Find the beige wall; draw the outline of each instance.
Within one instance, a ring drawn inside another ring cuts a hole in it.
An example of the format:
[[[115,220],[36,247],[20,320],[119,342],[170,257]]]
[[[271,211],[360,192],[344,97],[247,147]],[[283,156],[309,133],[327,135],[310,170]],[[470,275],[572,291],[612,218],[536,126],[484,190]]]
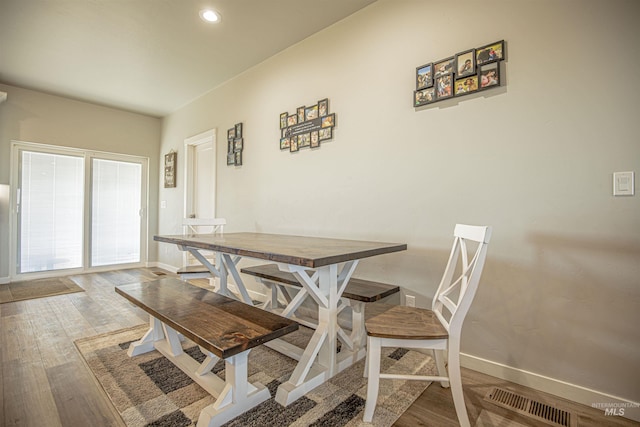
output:
[[[382,0],[275,56],[163,119],[162,153],[175,149],[183,156],[183,139],[211,128],[218,128],[217,214],[228,219],[227,231],[254,231],[407,242],[408,252],[366,260],[359,266],[359,276],[395,281],[426,306],[434,291],[450,247],[455,222],[494,225],[486,273],[464,329],[462,348],[468,355],[634,401],[640,401],[640,309],[640,196],[612,198],[612,172],[640,169],[640,145],[637,132],[639,86],[633,82],[640,67],[638,52],[640,3],[634,0],[536,1],[434,1]],[[415,67],[500,38],[507,40],[506,86],[481,94],[447,101],[416,111],[411,105]],[[338,118],[333,140],[314,151],[306,149],[294,154],[279,151],[279,114],[327,97]],[[179,232],[184,190],[180,179],[177,189],[160,189],[159,199],[168,203],[159,213],[160,233]],[[244,166],[226,167],[226,129],[239,121],[245,124]],[[179,266],[181,257],[174,248],[161,246],[160,262]]]
[[[8,100],[0,106],[0,184],[9,184],[10,176],[10,153],[12,140],[32,142],[147,157],[149,158],[149,200],[150,204],[149,215],[150,236],[157,227],[157,193],[159,185],[159,161],[160,119],[104,107],[7,85],[0,84],[0,90],[8,93]],[[0,206],[0,278],[9,276],[9,243],[7,206]],[[156,260],[155,245],[150,245],[150,259]]]

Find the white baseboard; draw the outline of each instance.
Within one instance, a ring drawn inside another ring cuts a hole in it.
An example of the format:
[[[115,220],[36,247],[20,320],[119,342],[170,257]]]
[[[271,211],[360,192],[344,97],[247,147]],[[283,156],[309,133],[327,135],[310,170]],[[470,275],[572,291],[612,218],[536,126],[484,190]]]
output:
[[[0,284],[6,284],[10,283],[10,277],[0,277]]]
[[[147,265],[148,268],[159,268],[168,271],[172,273],[177,273],[179,267],[177,267],[170,265],[158,262],[148,262]]]
[[[467,354],[461,352],[460,356],[461,366],[521,385],[525,386],[569,400],[605,411],[607,409],[612,410],[612,414],[640,422],[640,403],[632,401],[580,386],[538,374],[515,368]]]

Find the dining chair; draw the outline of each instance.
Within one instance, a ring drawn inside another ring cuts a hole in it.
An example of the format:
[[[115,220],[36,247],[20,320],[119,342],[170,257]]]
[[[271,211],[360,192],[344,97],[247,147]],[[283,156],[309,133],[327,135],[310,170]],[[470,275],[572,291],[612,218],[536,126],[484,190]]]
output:
[[[183,227],[183,234],[187,235],[192,234],[223,234],[224,228],[226,224],[226,219],[222,218],[184,218],[182,223]],[[193,258],[189,253],[185,252],[183,259],[183,266],[176,272],[182,280],[202,278],[213,278],[212,274],[204,265]],[[207,261],[214,265],[220,265],[219,254],[211,252],[204,254]]]
[[[482,272],[492,228],[487,226],[473,226],[457,224],[454,231],[454,242],[443,277],[434,297],[431,310],[416,307],[394,306],[364,322],[367,335],[367,365],[364,376],[368,376],[367,398],[363,418],[365,422],[371,422],[377,401],[380,379],[389,379],[439,381],[442,387],[451,387],[455,409],[460,425],[466,427],[470,426],[463,395],[459,358],[461,332],[464,319],[472,303]],[[431,349],[434,353],[438,375],[432,376],[380,373],[381,347],[394,347],[420,349]],[[445,369],[445,356],[448,364]]]

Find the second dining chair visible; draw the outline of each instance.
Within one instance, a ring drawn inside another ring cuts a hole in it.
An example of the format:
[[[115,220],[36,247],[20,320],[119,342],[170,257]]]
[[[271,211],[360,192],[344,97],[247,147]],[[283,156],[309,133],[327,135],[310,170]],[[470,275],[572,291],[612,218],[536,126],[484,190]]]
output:
[[[183,227],[183,234],[187,235],[196,234],[222,234],[227,220],[223,218],[184,218],[182,223]],[[176,272],[182,280],[204,278],[208,278],[212,281],[212,275],[202,262],[198,262],[189,254],[185,251],[184,256],[184,265]],[[215,253],[205,254],[205,260],[213,265],[220,265],[219,255]]]
[[[434,297],[431,310],[414,307],[394,306],[380,314],[369,319],[365,323],[367,335],[367,366],[365,374],[368,378],[367,397],[363,420],[371,423],[377,401],[380,379],[394,378],[392,379],[439,381],[443,387],[451,386],[454,404],[460,425],[466,427],[470,425],[463,394],[459,358],[461,332],[464,319],[470,307],[478,286],[486,257],[487,248],[491,235],[491,226],[472,226],[457,224],[454,231],[454,244],[441,282]],[[431,376],[388,374],[380,373],[381,347],[393,347],[423,349],[433,349],[439,375]],[[445,352],[447,356],[447,365],[445,368],[445,356]]]

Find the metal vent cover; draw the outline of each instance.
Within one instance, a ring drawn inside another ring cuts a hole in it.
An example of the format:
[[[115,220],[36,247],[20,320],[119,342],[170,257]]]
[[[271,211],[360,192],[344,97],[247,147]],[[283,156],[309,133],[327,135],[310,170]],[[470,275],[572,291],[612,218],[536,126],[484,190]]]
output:
[[[485,400],[504,408],[543,422],[552,426],[577,427],[577,417],[571,412],[540,402],[530,399],[526,397],[498,387],[493,387],[485,397]]]

